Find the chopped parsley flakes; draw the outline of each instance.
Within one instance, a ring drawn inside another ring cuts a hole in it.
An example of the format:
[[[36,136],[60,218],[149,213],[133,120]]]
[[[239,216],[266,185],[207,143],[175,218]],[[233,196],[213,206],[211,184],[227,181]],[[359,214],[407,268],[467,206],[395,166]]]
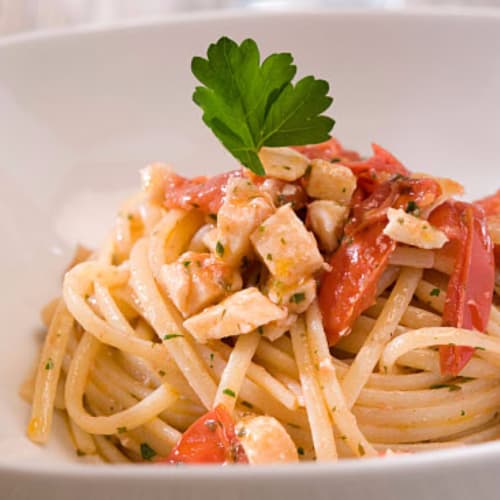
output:
[[[141,455],[144,460],[150,461],[157,455],[156,451],[152,448],[146,443],[141,443],[140,446]]]
[[[228,388],[227,388],[222,391],[223,393],[224,394],[229,396],[235,398],[236,396],[235,392],[232,389]]]
[[[168,340],[179,337],[183,337],[183,335],[178,333],[173,333],[171,334],[166,334],[163,338],[164,340]]]
[[[216,250],[216,254],[220,257],[222,257],[224,254],[224,247],[220,241],[217,241],[215,249]]]
[[[289,301],[292,303],[298,304],[303,301],[304,301],[306,297],[304,292],[299,292],[292,295]]]

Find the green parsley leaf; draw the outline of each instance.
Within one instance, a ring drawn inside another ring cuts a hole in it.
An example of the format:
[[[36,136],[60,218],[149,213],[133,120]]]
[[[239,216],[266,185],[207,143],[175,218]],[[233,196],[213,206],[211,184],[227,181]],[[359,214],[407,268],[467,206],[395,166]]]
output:
[[[143,459],[149,461],[157,455],[156,451],[150,447],[147,443],[141,443],[140,446],[141,455]]]
[[[224,394],[234,398],[236,396],[235,392],[231,389],[229,388],[227,388],[222,391],[223,393]]]
[[[222,37],[217,42],[210,45],[207,51],[207,58],[193,57],[191,64],[192,73],[203,84],[195,89],[192,100],[203,110],[203,120],[225,147],[238,161],[258,175],[264,175],[265,171],[257,153],[264,146],[272,147],[311,144],[323,142],[330,137],[329,133],[335,122],[331,118],[321,115],[332,103],[332,98],[328,96],[329,86],[326,81],[307,76],[295,84],[291,83],[297,71],[290,53],[275,53],[266,58],[261,64],[259,50],[254,40],[246,39],[239,45],[228,37]]]
[[[303,448],[302,447],[298,447],[297,450],[298,455],[303,456],[304,454],[305,453]]]
[[[54,367],[54,363],[52,359],[53,358],[48,358],[45,365],[45,370],[52,370]]]
[[[430,293],[430,296],[439,296],[440,294],[440,289],[438,288],[433,288]]]

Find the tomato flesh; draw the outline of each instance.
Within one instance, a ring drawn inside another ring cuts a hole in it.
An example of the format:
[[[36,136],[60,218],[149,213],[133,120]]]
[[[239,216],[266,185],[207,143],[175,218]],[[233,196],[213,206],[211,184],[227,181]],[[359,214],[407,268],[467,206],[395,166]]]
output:
[[[489,196],[475,202],[474,201],[474,205],[481,207],[484,211],[487,216],[496,215],[500,214],[500,188],[497,192]]]
[[[295,146],[292,148],[310,159],[322,159],[327,161],[338,160],[340,161],[345,160],[356,161],[360,160],[360,155],[354,151],[344,149],[340,142],[336,138],[332,138],[322,143],[303,146]]]
[[[431,224],[444,231],[450,240],[441,251],[454,257],[454,269],[449,280],[443,315],[443,325],[476,330],[484,332],[488,322],[493,298],[494,282],[494,262],[493,245],[487,229],[484,212],[472,204],[450,200],[436,209],[429,218]],[[472,357],[474,349],[466,346],[440,346],[441,373],[445,375],[458,375]]]
[[[332,269],[324,274],[321,280],[318,299],[323,318],[324,327],[330,345],[334,344],[343,336],[348,335],[355,320],[363,310],[373,304],[379,279],[387,266],[389,257],[396,247],[396,242],[382,233],[387,221],[387,211],[388,207],[405,208],[411,200],[416,206],[423,208],[433,203],[441,193],[439,185],[432,179],[395,178],[377,186],[374,192],[367,198],[353,206],[351,221],[345,226],[345,235],[338,249],[331,257],[329,263]]]
[[[164,201],[164,206],[169,209],[178,208],[189,210],[194,208],[202,210],[205,214],[216,214],[221,206],[229,178],[234,177],[240,177],[243,175],[241,170],[235,170],[207,178],[203,176],[190,179],[174,174],[169,175],[166,185]]]
[[[186,464],[190,463],[205,464],[214,463],[212,464],[248,463],[248,459],[242,446],[236,435],[233,421],[229,413],[223,405],[219,405],[214,409],[208,412],[192,424],[183,434],[181,438],[163,462],[169,464]]]
[[[318,300],[322,314],[325,331],[330,345],[335,344],[342,336],[349,334],[353,323],[363,310],[372,305],[375,296],[377,283],[385,269],[390,255],[394,250],[396,245],[394,241],[382,233],[385,221],[368,227],[352,236],[344,238],[339,248],[332,256],[329,262],[332,270],[324,274],[321,281]]]

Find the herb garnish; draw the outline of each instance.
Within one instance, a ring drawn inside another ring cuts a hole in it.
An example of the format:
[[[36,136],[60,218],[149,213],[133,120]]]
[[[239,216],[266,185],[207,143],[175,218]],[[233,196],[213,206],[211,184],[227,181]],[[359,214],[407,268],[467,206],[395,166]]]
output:
[[[291,83],[296,73],[291,53],[273,53],[260,64],[260,54],[256,42],[248,38],[239,45],[228,37],[222,37],[217,42],[210,45],[207,51],[207,58],[193,57],[191,64],[192,73],[203,84],[195,89],[193,100],[203,111],[203,120],[232,155],[245,166],[258,175],[265,175],[265,170],[258,156],[259,150],[264,146],[272,147],[321,143],[329,139],[334,120],[321,114],[332,104],[332,98],[328,96],[329,85],[326,81],[307,76],[295,84]]]
[[[405,211],[408,213],[416,215],[418,215],[420,211],[418,206],[416,202],[413,200],[409,200],[411,201],[408,201]]]
[[[222,257],[224,254],[224,248],[223,244],[219,241],[217,241],[216,244],[215,251],[216,249],[216,254],[220,257]]]
[[[440,295],[440,289],[438,288],[433,288],[430,293],[430,296],[436,296],[436,297]]]
[[[174,333],[170,334],[168,334],[164,335],[163,340],[169,340],[175,338],[184,336],[182,334]]]
[[[157,454],[155,450],[150,447],[147,443],[141,443],[140,446],[141,455],[143,459],[149,461],[153,459]]]
[[[234,398],[236,396],[235,392],[231,389],[229,388],[227,388],[222,391],[223,393],[224,394]]]
[[[306,297],[304,292],[299,292],[292,295],[289,301],[291,303],[299,304],[300,302],[304,301]]]
[[[448,384],[442,383],[444,384],[434,384],[430,386],[430,389],[434,390],[435,389],[439,389],[448,388],[450,392],[461,390],[461,386],[456,384]]]

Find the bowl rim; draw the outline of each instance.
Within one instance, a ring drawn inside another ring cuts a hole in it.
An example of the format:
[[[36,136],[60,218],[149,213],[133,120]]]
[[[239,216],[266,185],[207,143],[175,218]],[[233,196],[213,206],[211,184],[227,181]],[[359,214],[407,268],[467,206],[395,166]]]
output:
[[[62,466],[60,462],[53,464],[42,462],[35,465],[31,463],[7,463],[0,458],[0,475],[7,474],[52,477],[63,477],[69,479],[104,479],[125,478],[135,480],[161,479],[165,481],[189,480],[193,478],[215,483],[228,478],[248,481],[256,479],[299,479],[306,475],[309,479],[329,476],[332,480],[341,477],[358,478],[360,473],[366,476],[378,476],[383,472],[390,473],[421,472],[435,467],[452,469],[465,460],[470,467],[492,460],[500,464],[500,441],[492,441],[468,446],[453,447],[410,454],[395,454],[380,458],[370,458],[362,460],[347,459],[332,463],[305,462],[298,464],[221,467],[217,465],[194,465],[187,467],[158,467],[159,464],[145,464],[140,466],[136,464],[114,465],[102,463],[96,464],[68,462]],[[401,9],[368,9],[296,8],[287,10],[279,9],[223,9],[210,11],[184,12],[148,19],[119,21],[104,25],[88,25],[7,35],[0,39],[0,52],[40,43],[51,42],[61,43],[71,38],[139,31],[181,24],[206,23],[221,20],[244,20],[257,21],[262,18],[327,16],[353,18],[383,18],[424,20],[440,18],[466,18],[480,21],[500,23],[500,8],[488,7],[454,7],[417,7]]]
[[[112,21],[108,23],[91,23],[74,26],[58,27],[8,34],[0,37],[0,49],[47,41],[59,41],[63,39],[84,36],[130,31],[137,31],[178,24],[201,23],[208,23],[219,20],[229,20],[254,19],[274,17],[306,17],[325,16],[367,18],[380,18],[387,17],[404,19],[411,18],[468,18],[487,21],[500,19],[500,7],[455,5],[441,6],[432,5],[428,6],[420,6],[384,8],[339,8],[317,7],[306,8],[302,6],[289,8],[279,7],[259,8],[255,7],[245,8],[229,7],[209,10],[204,8],[197,11],[185,11],[174,12],[153,17],[147,17],[129,20],[125,19]]]

